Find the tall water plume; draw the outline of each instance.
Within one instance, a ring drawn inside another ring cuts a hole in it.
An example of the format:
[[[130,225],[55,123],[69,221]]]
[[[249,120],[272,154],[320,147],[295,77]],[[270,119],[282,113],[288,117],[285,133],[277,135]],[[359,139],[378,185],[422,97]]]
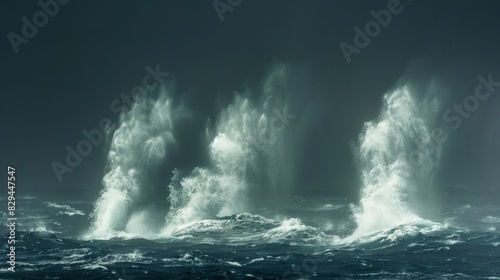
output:
[[[371,121],[364,124],[363,130],[359,137],[359,151],[357,155],[361,169],[361,178],[362,184],[359,205],[352,207],[357,228],[347,240],[354,240],[360,237],[395,227],[402,224],[416,222],[422,219],[416,214],[416,206],[419,202],[415,200],[419,192],[428,188],[432,181],[440,155],[440,147],[428,148],[432,143],[430,131],[437,105],[436,100],[423,99],[419,101],[409,86],[402,86],[384,96],[384,104],[380,115],[377,120]]]
[[[125,231],[133,211],[134,205],[142,193],[146,180],[148,168],[157,164],[168,154],[169,147],[175,143],[174,137],[172,133],[173,126],[172,103],[163,89],[156,100],[146,98],[136,101],[129,111],[121,114],[120,119],[120,125],[113,135],[107,161],[107,171],[103,179],[104,186],[99,198],[95,203],[92,215],[92,225],[86,237],[91,238],[106,239]]]
[[[278,172],[275,162],[282,155],[284,131],[293,115],[289,114],[289,108],[285,101],[286,89],[282,87],[285,74],[285,66],[275,68],[270,74],[263,86],[262,92],[257,102],[253,102],[249,91],[242,94],[236,93],[232,103],[222,111],[218,118],[214,129],[207,128],[207,136],[210,142],[209,147],[210,165],[204,168],[200,167],[194,169],[189,176],[182,178],[179,172],[175,171],[169,189],[170,193],[169,198],[171,206],[167,219],[167,232],[174,230],[181,225],[203,219],[230,215],[251,210],[249,200],[253,199],[251,194],[260,193],[273,184]]]

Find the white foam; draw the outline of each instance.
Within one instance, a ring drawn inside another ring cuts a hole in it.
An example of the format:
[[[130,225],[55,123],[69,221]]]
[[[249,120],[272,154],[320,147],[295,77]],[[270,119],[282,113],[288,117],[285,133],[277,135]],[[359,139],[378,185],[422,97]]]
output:
[[[250,260],[247,264],[252,264],[252,263],[264,261],[264,258],[258,258]]]
[[[58,213],[60,215],[67,215],[71,216],[76,215],[84,215],[86,214],[82,211],[76,209],[68,205],[61,205],[56,203],[46,202],[47,207],[61,209],[63,210]]]
[[[263,236],[264,239],[271,243],[275,242],[280,243],[284,243],[306,245],[311,243],[316,244],[324,242],[326,235],[316,228],[311,226],[304,225],[300,219],[294,218],[283,220],[280,225],[267,231]]]
[[[257,215],[253,215],[246,213],[244,213],[222,219],[208,219],[184,224],[177,227],[175,231],[172,232],[167,236],[181,239],[190,238],[194,238],[200,242],[214,244],[218,243],[245,244],[258,241],[262,239],[262,234],[269,228],[278,224],[273,221]],[[221,240],[212,238],[212,234],[221,234],[225,237]],[[164,239],[166,235],[159,235],[157,239]],[[234,229],[239,232],[235,234]],[[210,236],[206,234],[210,232]]]
[[[38,222],[37,225],[34,226],[29,228],[28,232],[35,232],[49,234],[53,234],[60,233],[60,232],[47,229],[47,226],[44,224],[40,222]]]
[[[227,261],[226,263],[231,265],[234,266],[242,267],[242,265],[240,263],[231,261]]]

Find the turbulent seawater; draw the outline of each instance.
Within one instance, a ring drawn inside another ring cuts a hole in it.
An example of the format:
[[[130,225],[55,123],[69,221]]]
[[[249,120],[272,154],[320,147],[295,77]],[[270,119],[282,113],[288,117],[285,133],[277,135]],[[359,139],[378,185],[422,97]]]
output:
[[[378,118],[364,124],[357,141],[352,147],[359,169],[358,200],[317,195],[303,196],[292,187],[295,170],[292,148],[300,144],[301,130],[291,131],[292,122],[306,127],[308,123],[288,99],[295,87],[290,87],[286,67],[276,67],[254,98],[248,93],[235,94],[232,103],[222,109],[215,123],[208,125],[204,133],[207,163],[190,170],[179,170],[173,167],[167,172],[155,173],[179,143],[174,132],[182,119],[190,115],[187,108],[173,101],[165,89],[136,102],[130,110],[121,114],[119,127],[112,134],[102,187],[95,202],[73,201],[53,201],[32,197],[19,197],[16,273],[12,275],[4,264],[0,272],[1,279],[342,279],[500,279],[500,209],[495,198],[481,199],[471,190],[435,188],[434,179],[441,164],[442,147],[429,142],[440,98],[432,91],[417,94],[411,84],[402,83],[386,94]],[[168,186],[163,186],[165,197],[159,197],[152,176],[160,174],[172,174]]]
[[[319,217],[342,217],[348,209],[340,204],[313,209],[299,203],[283,212],[305,217],[303,221],[296,218],[271,219],[251,214],[239,214],[222,218],[204,220],[188,225],[167,237],[147,238],[114,238],[107,240],[83,240],[75,236],[69,237],[67,232],[77,233],[88,218],[76,213],[88,213],[90,205],[70,201],[64,208],[58,208],[32,198],[26,206],[35,207],[40,210],[37,215],[22,213],[17,253],[18,263],[16,278],[2,266],[0,279],[333,279],[500,279],[500,233],[497,229],[500,225],[500,218],[491,215],[500,211],[497,206],[489,205],[477,206],[463,205],[445,210],[450,217],[463,217],[451,219],[450,225],[427,222],[406,224],[362,238],[352,243],[344,243],[335,236],[348,229],[336,228],[334,221],[329,225],[318,225]],[[459,224],[470,224],[475,222],[474,229],[460,228]]]

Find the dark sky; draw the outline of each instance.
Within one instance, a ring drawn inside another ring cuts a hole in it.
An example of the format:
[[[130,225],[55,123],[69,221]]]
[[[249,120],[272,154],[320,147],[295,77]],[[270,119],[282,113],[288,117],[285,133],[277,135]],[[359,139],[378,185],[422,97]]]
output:
[[[110,110],[110,103],[140,83],[146,72],[145,67],[159,64],[162,70],[171,73],[170,80],[177,87],[173,98],[183,99],[196,115],[179,134],[182,144],[170,164],[188,169],[198,165],[203,153],[199,138],[207,118],[217,118],[220,98],[230,101],[233,92],[247,86],[256,87],[275,63],[284,63],[304,72],[304,79],[312,90],[303,99],[315,109],[308,128],[309,135],[299,153],[304,155],[298,164],[301,173],[296,176],[297,185],[308,183],[318,193],[353,192],[357,176],[349,143],[359,135],[363,122],[376,118],[379,113],[382,95],[404,76],[425,82],[435,78],[448,89],[443,108],[450,107],[472,93],[477,83],[477,76],[491,74],[500,81],[500,1],[401,1],[402,12],[392,16],[391,20],[360,54],[352,55],[352,63],[347,63],[338,45],[343,41],[353,44],[355,26],[364,27],[372,18],[370,10],[387,9],[387,1],[275,0],[244,0],[230,12],[226,12],[222,22],[210,1],[192,0],[166,1],[71,1],[60,8],[27,44],[21,44],[16,55],[7,36],[10,32],[20,35],[24,17],[32,20],[35,13],[41,10],[36,1],[10,1],[0,1],[2,39],[0,44],[1,54],[2,99],[0,111],[3,129],[0,152],[1,165],[14,164],[18,169],[19,185],[17,193],[53,196],[97,197],[104,169],[107,145],[102,144],[71,173],[64,175],[64,181],[59,183],[51,167],[53,161],[64,161],[67,144],[73,147],[83,138],[81,130],[97,128],[100,120],[106,117],[117,123],[118,115]],[[467,187],[478,185],[482,189],[500,189],[498,172],[500,152],[500,101],[495,97],[486,100],[460,131],[452,133],[443,161],[453,168],[442,168],[440,183]],[[170,169],[165,171],[165,176],[170,177]]]

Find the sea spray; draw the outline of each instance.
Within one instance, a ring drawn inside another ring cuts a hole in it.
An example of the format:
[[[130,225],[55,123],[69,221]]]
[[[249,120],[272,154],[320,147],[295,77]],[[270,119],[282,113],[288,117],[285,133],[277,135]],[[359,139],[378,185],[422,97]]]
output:
[[[354,220],[358,226],[352,235],[345,240],[350,241],[403,224],[413,223],[421,220],[412,207],[415,203],[412,196],[416,195],[419,188],[427,188],[435,172],[440,153],[439,149],[433,153],[420,153],[418,160],[412,157],[418,147],[419,143],[427,143],[430,136],[429,127],[434,117],[435,102],[418,101],[409,86],[402,86],[384,96],[384,102],[381,114],[377,120],[365,123],[359,138],[359,150],[358,157],[361,170],[361,180],[362,184],[359,204],[352,207]]]
[[[128,112],[124,112],[120,117],[120,127],[115,131],[111,141],[111,145],[107,160],[107,171],[103,179],[103,189],[94,206],[94,210],[91,216],[93,220],[89,231],[85,237],[89,238],[105,239],[115,236],[117,232],[123,232],[126,228],[129,218],[132,214],[132,207],[141,193],[148,168],[165,158],[171,145],[175,144],[173,133],[172,101],[168,97],[166,91],[162,90],[156,100],[146,98],[136,102]]]
[[[186,177],[181,176],[180,171],[174,171],[174,175],[169,186],[169,195],[170,209],[166,219],[167,226],[165,230],[167,234],[184,225],[204,219],[232,215],[252,210],[252,201],[260,198],[279,197],[286,197],[286,188],[290,189],[291,184],[283,184],[277,188],[279,182],[289,182],[288,178],[281,180],[277,179],[278,175],[289,175],[292,164],[287,159],[287,144],[292,139],[286,139],[284,134],[290,131],[291,123],[296,117],[291,110],[287,101],[289,92],[288,86],[289,80],[288,67],[281,64],[272,69],[263,83],[260,96],[257,100],[252,100],[252,91],[246,90],[242,93],[236,92],[232,103],[223,110],[219,115],[214,129],[207,128],[208,150],[210,161],[209,165],[205,167],[197,167]]]
[[[247,186],[246,175],[247,169],[254,159],[252,148],[253,123],[257,113],[247,98],[236,96],[233,104],[228,107],[220,116],[217,125],[216,135],[209,146],[209,151],[211,166],[207,168],[197,167],[188,177],[180,178],[178,171],[175,171],[169,188],[170,192],[169,199],[171,206],[167,219],[167,231],[170,231],[183,224],[217,216],[226,216],[246,211],[246,196]]]
[[[127,237],[138,235],[145,237],[158,235],[158,227],[164,228],[164,233],[168,234],[183,225],[205,219],[231,215],[253,210],[249,200],[259,201],[263,198],[285,197],[292,184],[280,184],[280,182],[289,182],[290,176],[282,180],[278,179],[278,175],[290,175],[291,160],[283,160],[288,156],[286,143],[290,142],[290,138],[285,137],[296,117],[287,102],[288,82],[286,67],[280,66],[272,70],[263,84],[259,98],[252,99],[252,91],[246,90],[242,93],[235,93],[233,101],[220,113],[214,126],[208,125],[206,134],[209,159],[208,165],[195,168],[185,176],[179,170],[174,170],[174,175],[168,187],[167,209],[146,205],[150,193],[147,189],[152,187],[148,179],[151,170],[161,165],[161,161],[167,157],[169,149],[175,142],[173,134],[173,124],[182,108],[172,108],[172,102],[164,91],[155,99],[148,98],[138,101],[129,111],[122,114],[120,120],[120,126],[115,132],[111,142],[107,162],[107,172],[103,179],[104,188],[94,206],[91,227],[85,237],[92,239],[108,239],[114,237]],[[150,218],[159,214],[151,212],[160,210],[163,222]]]

